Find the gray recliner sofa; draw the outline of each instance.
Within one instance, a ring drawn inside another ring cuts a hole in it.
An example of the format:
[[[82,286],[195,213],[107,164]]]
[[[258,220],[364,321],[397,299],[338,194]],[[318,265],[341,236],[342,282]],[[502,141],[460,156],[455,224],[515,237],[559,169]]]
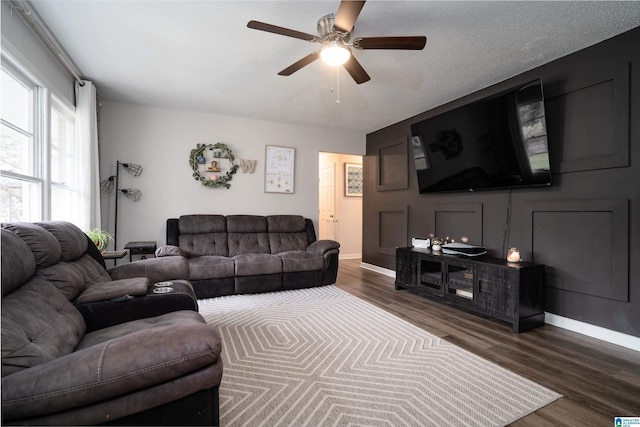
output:
[[[188,261],[190,281],[198,298],[207,298],[235,294],[255,293],[305,288],[336,283],[340,243],[332,240],[317,240],[312,221],[299,215],[271,215],[267,216],[249,215],[187,215],[167,220],[167,245],[156,249],[156,257],[183,255]]]
[[[98,251],[84,233],[72,224],[63,222],[3,223],[1,231],[2,257],[2,425],[84,425],[93,424],[154,425],[216,425],[219,421],[218,388],[222,377],[221,342],[219,334],[197,312],[197,304],[190,283],[184,279],[188,271],[186,260],[180,257],[161,260],[146,260],[106,270]],[[154,292],[157,280],[171,281],[173,291]]]

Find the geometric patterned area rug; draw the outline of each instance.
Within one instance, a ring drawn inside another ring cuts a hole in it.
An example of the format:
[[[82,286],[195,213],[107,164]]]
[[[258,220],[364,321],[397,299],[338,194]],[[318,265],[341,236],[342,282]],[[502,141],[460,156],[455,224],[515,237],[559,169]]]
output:
[[[223,341],[222,354],[224,369],[220,390],[220,421],[222,426],[335,426],[339,425],[370,426],[499,426],[508,424],[554,401],[562,396],[460,348],[331,285],[317,288],[250,295],[239,295],[199,300],[199,310],[209,324],[218,329]]]

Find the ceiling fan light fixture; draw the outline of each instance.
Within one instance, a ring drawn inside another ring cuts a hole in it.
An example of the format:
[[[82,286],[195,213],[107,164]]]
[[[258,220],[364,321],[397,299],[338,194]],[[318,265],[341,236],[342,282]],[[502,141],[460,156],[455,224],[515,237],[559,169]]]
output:
[[[359,37],[352,42],[352,31],[361,11],[367,0],[341,0],[338,10],[335,14],[331,13],[320,18],[317,23],[317,35],[310,34],[258,21],[249,21],[247,27],[253,29],[281,35],[320,44],[320,49],[314,51],[278,73],[281,76],[289,76],[320,58],[327,64],[334,67],[343,66],[357,84],[365,83],[371,79],[355,56],[352,56],[351,48],[362,50],[423,50],[426,43],[426,36],[403,36]]]
[[[324,62],[331,66],[338,66],[342,65],[348,61],[351,56],[351,53],[349,49],[343,45],[334,41],[329,44],[321,49],[320,56]]]

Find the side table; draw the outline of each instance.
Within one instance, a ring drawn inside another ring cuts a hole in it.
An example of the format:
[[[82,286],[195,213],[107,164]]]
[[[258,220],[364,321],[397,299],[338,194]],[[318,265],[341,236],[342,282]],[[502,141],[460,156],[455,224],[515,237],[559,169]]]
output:
[[[123,250],[118,250],[120,251],[105,251],[101,252],[103,259],[107,260],[108,259],[113,259],[113,260],[122,258],[126,256],[127,255],[127,251]]]
[[[132,260],[132,255],[141,255],[143,260],[148,255],[154,255],[156,249],[157,243],[156,241],[133,241],[128,243],[123,247],[129,250],[129,255],[130,263]]]

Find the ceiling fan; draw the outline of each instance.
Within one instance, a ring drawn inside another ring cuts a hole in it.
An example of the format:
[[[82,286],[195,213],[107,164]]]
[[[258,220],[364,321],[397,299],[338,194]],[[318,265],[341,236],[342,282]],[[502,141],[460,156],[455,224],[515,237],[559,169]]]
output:
[[[373,49],[422,50],[426,43],[426,36],[376,37],[358,37],[349,43],[354,25],[366,1],[358,1],[342,0],[336,14],[328,14],[319,19],[317,24],[318,36],[274,25],[253,20],[248,22],[247,27],[253,29],[269,32],[321,44],[320,49],[304,57],[277,74],[284,76],[288,76],[308,65],[319,58],[332,65],[336,66],[343,65],[352,78],[359,84],[369,81],[370,77],[361,65],[351,53],[350,47],[362,50]]]

